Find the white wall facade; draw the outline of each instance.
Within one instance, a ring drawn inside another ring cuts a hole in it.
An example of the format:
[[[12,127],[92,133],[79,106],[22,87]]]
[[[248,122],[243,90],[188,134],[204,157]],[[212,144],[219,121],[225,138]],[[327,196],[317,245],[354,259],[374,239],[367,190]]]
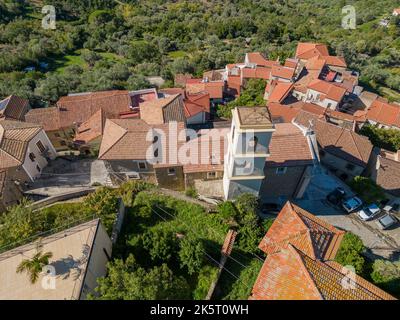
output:
[[[47,166],[48,162],[45,155],[42,154],[37,145],[39,140],[48,151],[47,154],[50,159],[55,159],[56,155],[56,151],[53,146],[43,129],[29,142],[26,153],[24,162],[22,166],[25,171],[32,181],[39,177],[43,169]],[[34,162],[30,158],[30,154],[34,154]]]

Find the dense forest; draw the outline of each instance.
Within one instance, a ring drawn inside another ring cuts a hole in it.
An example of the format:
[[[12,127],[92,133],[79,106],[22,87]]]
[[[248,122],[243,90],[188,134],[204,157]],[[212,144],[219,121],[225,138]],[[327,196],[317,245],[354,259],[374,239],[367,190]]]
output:
[[[76,92],[113,89],[136,89],[150,86],[146,76],[162,76],[166,81],[165,86],[173,86],[174,74],[187,72],[198,76],[207,69],[222,68],[225,64],[243,60],[244,53],[250,51],[260,51],[271,59],[282,59],[292,55],[298,41],[318,41],[328,44],[333,54],[344,55],[350,67],[361,72],[362,85],[391,99],[400,101],[400,95],[397,91],[400,86],[400,29],[397,25],[398,19],[391,16],[391,11],[399,5],[397,0],[327,0],[323,1],[309,0],[194,0],[190,1],[132,0],[117,1],[111,0],[0,0],[0,97],[15,94],[28,98],[37,106],[55,102],[60,96],[70,92]],[[342,9],[345,5],[352,5],[356,8],[357,26],[355,30],[346,30],[341,27]],[[43,17],[42,6],[52,4],[56,9],[56,29],[45,29],[41,26]],[[380,24],[383,18],[391,21],[387,27]]]

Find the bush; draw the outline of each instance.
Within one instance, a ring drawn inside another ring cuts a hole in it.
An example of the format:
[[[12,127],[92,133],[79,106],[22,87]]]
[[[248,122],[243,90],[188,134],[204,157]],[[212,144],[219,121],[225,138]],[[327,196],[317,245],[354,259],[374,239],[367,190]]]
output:
[[[200,239],[193,239],[186,237],[180,242],[180,248],[179,252],[180,264],[182,268],[186,267],[189,275],[199,272],[204,260],[205,250],[203,243]]]
[[[209,265],[204,265],[201,269],[199,273],[197,281],[197,285],[193,293],[193,299],[196,300],[204,300],[206,297],[212,283],[216,278],[218,274],[219,269],[217,267]]]
[[[377,147],[386,149],[395,152],[400,149],[400,134],[399,130],[393,129],[389,129],[379,128],[375,126],[371,125],[364,125],[360,131],[360,134],[367,136],[371,141],[373,145]]]
[[[143,247],[148,251],[150,256],[153,261],[169,261],[172,257],[176,256],[177,250],[177,239],[175,234],[171,231],[163,229],[151,229],[143,235],[142,238]]]
[[[195,188],[193,187],[189,187],[191,188],[187,188],[185,192],[185,195],[192,198],[197,198],[198,196],[198,194]]]
[[[105,187],[101,187],[94,192],[88,195],[85,199],[82,205],[83,212],[85,211],[90,214],[91,213],[95,216],[99,217],[102,223],[106,229],[109,235],[111,233],[117,216],[118,206],[118,199],[114,190]]]
[[[356,235],[352,233],[347,232],[344,236],[339,249],[336,256],[335,261],[339,263],[344,266],[350,266],[354,267],[355,271],[358,275],[363,275],[366,269],[366,263],[364,258],[362,255],[365,249],[361,239]]]
[[[358,176],[356,176],[349,184],[352,189],[362,198],[362,200],[368,204],[375,203],[379,202],[385,199],[385,195],[383,189],[379,186],[373,181],[369,178]]]
[[[395,295],[400,295],[400,261],[394,262],[382,260],[375,260],[372,267],[373,270],[371,274],[371,277],[374,283],[391,293]]]

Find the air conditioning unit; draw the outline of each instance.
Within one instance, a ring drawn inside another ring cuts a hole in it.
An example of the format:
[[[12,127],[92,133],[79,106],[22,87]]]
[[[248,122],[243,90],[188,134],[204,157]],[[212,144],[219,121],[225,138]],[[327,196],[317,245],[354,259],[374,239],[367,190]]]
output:
[[[137,172],[127,172],[129,173],[125,173],[127,180],[139,180],[140,178],[140,174]]]

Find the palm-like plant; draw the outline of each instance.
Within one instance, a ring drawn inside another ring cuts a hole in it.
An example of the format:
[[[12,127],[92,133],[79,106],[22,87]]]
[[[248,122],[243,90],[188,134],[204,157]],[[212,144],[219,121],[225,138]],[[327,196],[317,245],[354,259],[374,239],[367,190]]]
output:
[[[31,258],[29,259],[24,259],[18,266],[16,272],[18,273],[27,272],[30,278],[30,281],[33,285],[38,280],[39,276],[42,271],[43,267],[49,264],[49,259],[54,255],[50,252],[46,252],[44,253],[39,249],[39,245],[38,245],[36,254]]]

